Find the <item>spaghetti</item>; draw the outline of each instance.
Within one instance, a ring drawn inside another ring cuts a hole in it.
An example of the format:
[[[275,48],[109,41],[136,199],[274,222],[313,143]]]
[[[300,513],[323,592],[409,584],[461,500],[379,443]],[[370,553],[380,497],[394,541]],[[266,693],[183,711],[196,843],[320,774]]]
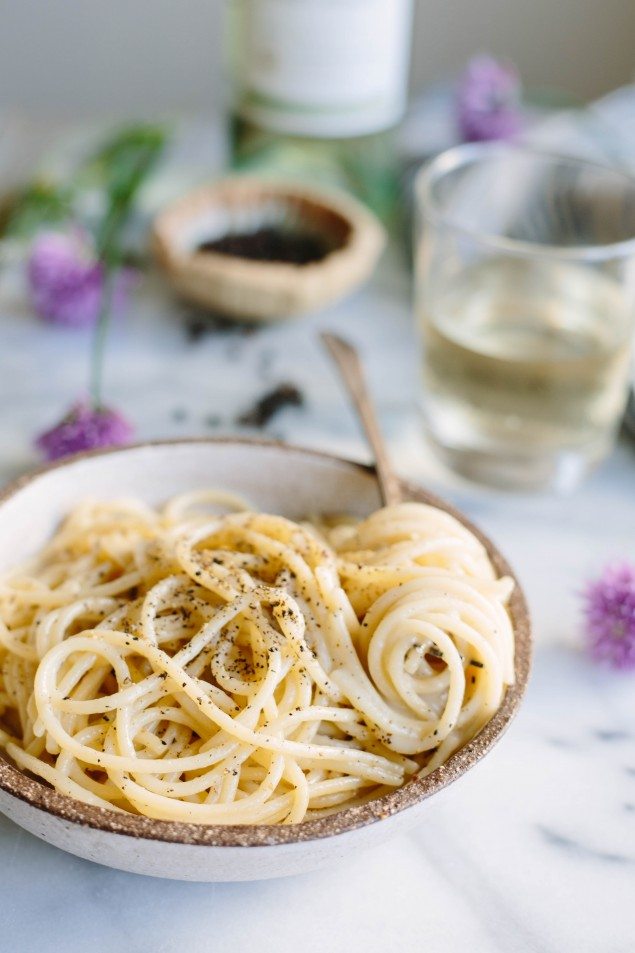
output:
[[[417,773],[430,773],[480,730],[496,711],[513,676],[514,636],[506,605],[514,583],[508,578],[498,579],[481,543],[451,515],[431,506],[409,502],[378,511],[362,522],[333,521],[299,524],[279,516],[253,512],[231,495],[205,491],[175,498],[160,512],[134,501],[84,502],[70,515],[46,548],[30,564],[0,580],[0,745],[20,768],[40,777],[62,793],[94,805],[168,820],[223,824],[296,823],[372,799]],[[215,516],[209,509],[220,505],[231,512]]]

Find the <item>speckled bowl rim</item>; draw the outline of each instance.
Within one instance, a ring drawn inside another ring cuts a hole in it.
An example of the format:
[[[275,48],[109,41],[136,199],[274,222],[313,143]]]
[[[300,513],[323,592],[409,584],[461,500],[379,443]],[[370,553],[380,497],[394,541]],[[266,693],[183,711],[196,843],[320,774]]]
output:
[[[414,806],[440,791],[463,775],[487,754],[502,736],[517,712],[526,689],[531,665],[532,641],[530,618],[524,594],[509,564],[490,540],[459,511],[444,500],[408,481],[402,481],[404,499],[428,503],[447,511],[474,533],[484,545],[495,568],[500,575],[511,575],[516,583],[509,605],[515,636],[515,683],[507,689],[502,705],[478,735],[425,778],[414,778],[399,788],[363,805],[344,809],[332,815],[291,826],[257,825],[204,825],[160,820],[125,814],[86,804],[59,793],[25,774],[9,763],[0,750],[0,789],[40,810],[66,821],[107,832],[142,839],[184,844],[220,847],[246,847],[281,845],[316,840],[345,833],[380,821]],[[0,506],[35,479],[52,470],[69,466],[81,459],[115,454],[150,446],[166,446],[178,444],[243,444],[277,448],[286,453],[333,460],[372,475],[373,467],[336,455],[275,441],[226,437],[146,441],[124,447],[78,454],[29,472],[13,481],[0,492]]]

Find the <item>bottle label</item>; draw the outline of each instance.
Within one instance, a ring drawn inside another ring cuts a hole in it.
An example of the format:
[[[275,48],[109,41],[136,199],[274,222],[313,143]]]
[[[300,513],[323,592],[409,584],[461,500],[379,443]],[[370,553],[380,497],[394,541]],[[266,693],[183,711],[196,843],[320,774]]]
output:
[[[275,132],[320,137],[350,137],[376,132],[398,123],[405,108],[408,73],[412,0],[230,0],[234,13],[233,67],[236,93],[235,109],[244,118]]]

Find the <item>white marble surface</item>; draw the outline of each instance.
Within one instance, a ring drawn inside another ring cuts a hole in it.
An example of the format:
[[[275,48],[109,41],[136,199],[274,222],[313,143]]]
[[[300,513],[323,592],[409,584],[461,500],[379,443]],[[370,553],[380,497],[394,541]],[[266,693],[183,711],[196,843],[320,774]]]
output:
[[[579,588],[609,557],[635,556],[635,446],[624,443],[578,493],[566,499],[505,495],[463,484],[442,471],[423,442],[415,407],[417,384],[407,276],[396,255],[385,262],[371,287],[325,314],[250,334],[218,330],[189,342],[183,328],[184,307],[167,301],[155,281],[145,282],[127,319],[117,324],[108,353],[107,396],[135,420],[140,438],[236,432],[235,416],[271,385],[284,380],[299,384],[306,395],[306,407],[283,411],[265,431],[301,444],[364,456],[363,442],[333,372],[316,339],[318,328],[336,328],[360,346],[398,469],[451,498],[482,525],[513,562],[526,588],[535,622],[537,648],[534,673],[523,710],[498,748],[437,806],[415,832],[328,872],[268,883],[212,886],[157,881],[116,872],[62,854],[0,818],[1,950],[118,953],[205,953],[215,950],[350,953],[391,950],[448,953],[633,953],[635,936],[635,678],[597,670],[580,652]],[[85,334],[42,327],[6,286],[0,310],[0,477],[6,479],[33,465],[32,434],[56,420],[85,384],[87,340]]]

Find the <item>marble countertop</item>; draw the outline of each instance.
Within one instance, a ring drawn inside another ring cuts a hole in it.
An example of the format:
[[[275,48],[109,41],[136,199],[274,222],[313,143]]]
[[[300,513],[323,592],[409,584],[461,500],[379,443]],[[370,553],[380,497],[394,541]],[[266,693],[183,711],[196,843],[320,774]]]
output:
[[[146,279],[127,318],[116,323],[108,351],[106,395],[135,421],[139,439],[197,434],[252,433],[235,422],[252,401],[278,382],[295,383],[305,395],[304,407],[284,409],[265,429],[265,435],[365,459],[367,452],[343,392],[316,336],[321,328],[337,329],[360,347],[397,469],[449,498],[476,520],[510,558],[525,586],[535,622],[536,652],[534,672],[523,710],[497,749],[440,802],[416,830],[337,868],[288,880],[232,885],[183,884],[127,875],[67,856],[0,818],[0,892],[3,915],[1,949],[113,953],[205,953],[212,950],[347,953],[423,949],[432,953],[633,953],[635,940],[635,679],[599,670],[582,655],[579,589],[608,559],[635,555],[635,445],[626,443],[571,497],[505,495],[462,482],[443,471],[425,444],[416,407],[417,371],[407,272],[397,250],[386,258],[370,286],[327,312],[297,322],[253,331],[214,327],[202,330],[186,307],[168,299],[156,278]],[[0,289],[0,386],[4,411],[0,431],[0,479],[6,480],[33,465],[32,435],[55,422],[86,384],[88,339],[83,332],[65,332],[40,325],[11,286]]]

